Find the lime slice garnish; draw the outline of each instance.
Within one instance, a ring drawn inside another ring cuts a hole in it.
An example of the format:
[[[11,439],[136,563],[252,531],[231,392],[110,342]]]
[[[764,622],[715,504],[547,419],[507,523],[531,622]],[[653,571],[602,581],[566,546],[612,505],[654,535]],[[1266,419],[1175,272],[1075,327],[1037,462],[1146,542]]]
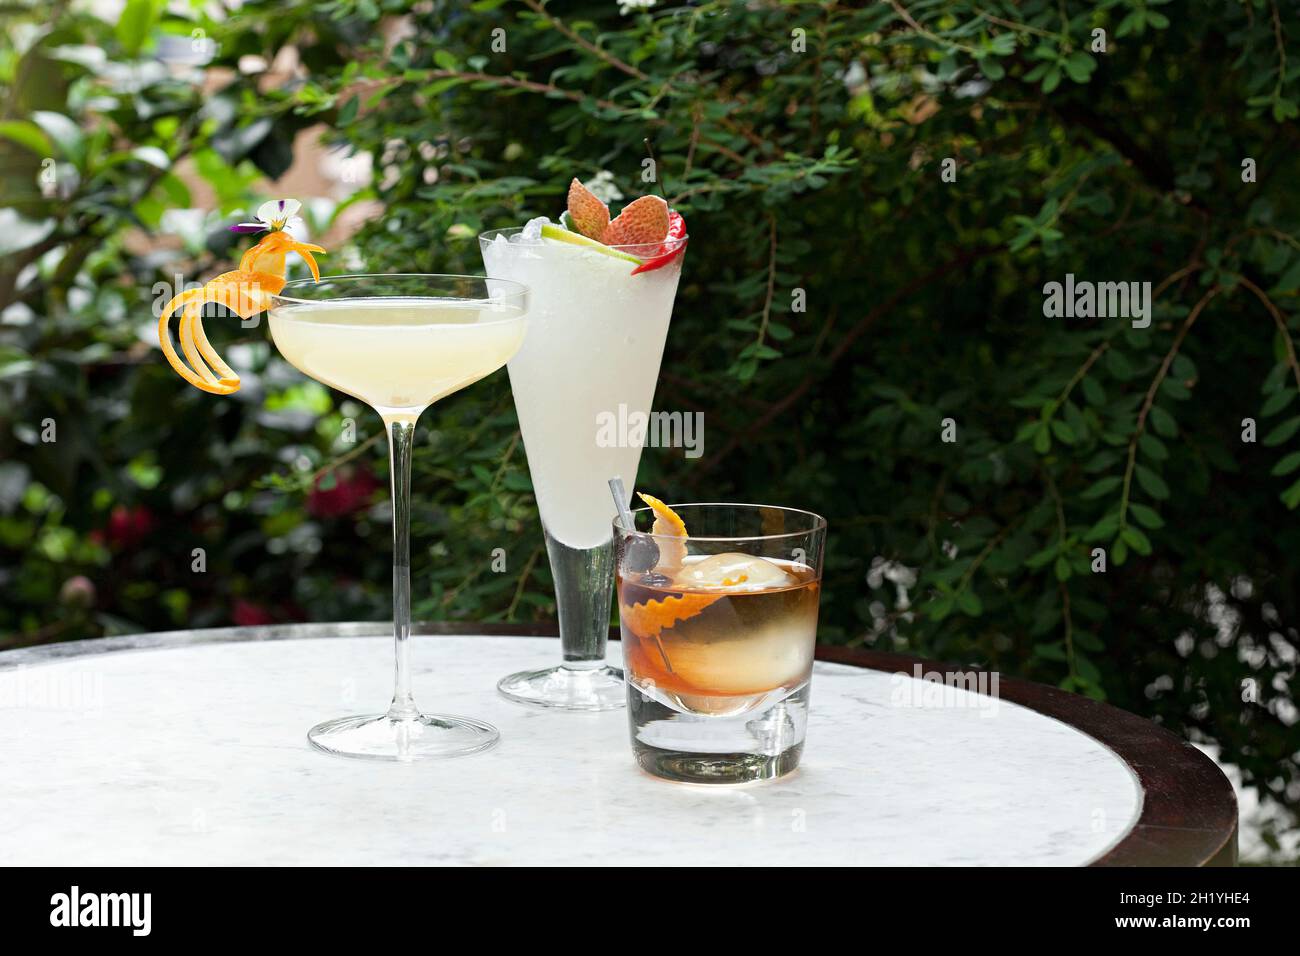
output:
[[[568,230],[557,224],[546,223],[541,226],[541,237],[553,239],[588,248],[601,253],[639,265],[643,264],[643,260],[613,248],[575,232]]]

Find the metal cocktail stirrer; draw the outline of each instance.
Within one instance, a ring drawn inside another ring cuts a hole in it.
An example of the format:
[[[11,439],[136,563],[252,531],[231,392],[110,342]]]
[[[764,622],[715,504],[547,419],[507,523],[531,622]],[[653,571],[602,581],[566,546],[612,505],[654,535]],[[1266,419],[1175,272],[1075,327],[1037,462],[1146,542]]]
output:
[[[658,547],[652,539],[634,536],[620,564],[631,571],[652,571],[658,563],[659,553]],[[612,494],[623,526],[628,533],[635,536],[637,532],[633,515],[627,503],[627,495],[620,476],[615,476],[607,481]]]
[[[622,526],[632,537],[625,553],[619,556],[620,565],[634,571],[651,571],[657,566],[659,555],[658,547],[653,540],[637,535],[634,517],[627,503],[627,496],[621,478],[616,475],[607,481],[621,520]],[[657,634],[652,636],[669,673],[674,673],[672,665]]]

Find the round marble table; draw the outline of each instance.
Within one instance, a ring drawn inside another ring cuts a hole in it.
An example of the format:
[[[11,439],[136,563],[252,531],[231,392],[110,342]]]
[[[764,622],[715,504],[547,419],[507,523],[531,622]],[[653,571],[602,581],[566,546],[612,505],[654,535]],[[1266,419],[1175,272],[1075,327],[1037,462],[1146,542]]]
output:
[[[548,637],[442,634],[413,641],[414,688],[422,707],[486,718],[502,731],[502,743],[485,754],[447,761],[387,765],[333,758],[309,749],[305,731],[319,720],[385,706],[391,691],[391,643],[383,625],[345,624],[214,630],[114,638],[0,653],[0,733],[6,761],[0,780],[0,865],[452,864],[1044,864],[1225,862],[1235,851],[1235,804],[1223,775],[1200,753],[1139,718],[1046,687],[1002,679],[999,687],[947,688],[917,677],[903,658],[826,648],[815,668],[807,744],[800,770],[780,780],[732,788],[670,784],[641,773],[632,761],[624,712],[587,715],[529,709],[497,697],[493,684],[503,673],[555,661],[559,646]],[[1175,777],[1187,784],[1187,805],[1156,789]],[[1215,812],[1187,819],[1197,805]]]

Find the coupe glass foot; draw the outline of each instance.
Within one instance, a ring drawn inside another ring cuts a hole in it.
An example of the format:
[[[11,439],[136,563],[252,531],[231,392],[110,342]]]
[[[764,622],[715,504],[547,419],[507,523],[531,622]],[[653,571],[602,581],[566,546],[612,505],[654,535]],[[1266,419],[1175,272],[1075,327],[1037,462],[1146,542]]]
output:
[[[342,718],[319,724],[309,731],[308,740],[315,749],[332,755],[365,759],[409,762],[422,759],[462,756],[485,751],[499,742],[499,731],[487,723],[475,719],[441,715],[421,715],[397,720],[386,715],[367,715]]]
[[[502,679],[496,687],[503,696],[513,701],[534,706],[576,711],[606,711],[626,707],[626,691],[621,670],[607,666],[587,669],[579,669],[562,665],[543,670],[516,673]]]

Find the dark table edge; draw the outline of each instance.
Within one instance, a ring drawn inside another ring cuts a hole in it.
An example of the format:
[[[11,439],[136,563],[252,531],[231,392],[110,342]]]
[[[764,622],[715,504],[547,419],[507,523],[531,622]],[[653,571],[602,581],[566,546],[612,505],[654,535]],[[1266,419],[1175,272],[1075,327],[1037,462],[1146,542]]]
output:
[[[972,692],[991,694],[1051,717],[1097,740],[1124,761],[1139,782],[1144,796],[1140,815],[1128,832],[1090,866],[1234,866],[1237,860],[1238,818],[1236,797],[1226,776],[1210,758],[1165,728],[1113,706],[1035,682],[999,675],[979,669],[940,663],[892,652],[819,645],[816,654],[818,660],[943,681],[954,680]],[[173,646],[181,638],[192,644],[322,637],[383,635],[389,626],[382,623],[338,623],[219,628],[113,637],[0,651],[0,669],[99,653]],[[559,636],[555,625],[459,622],[416,622],[411,631],[417,635],[467,636],[488,633],[499,636]],[[970,681],[983,674],[987,680]]]

